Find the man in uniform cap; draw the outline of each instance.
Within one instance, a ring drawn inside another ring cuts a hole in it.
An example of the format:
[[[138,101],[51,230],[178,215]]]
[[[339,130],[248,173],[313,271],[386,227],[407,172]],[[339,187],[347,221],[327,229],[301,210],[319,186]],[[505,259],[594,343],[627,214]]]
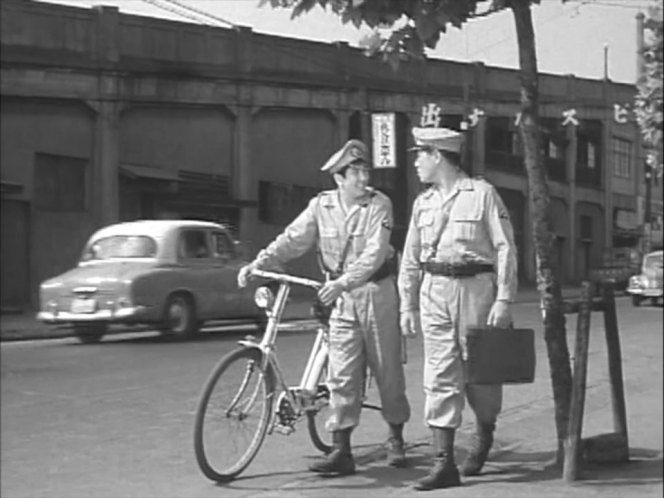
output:
[[[515,296],[517,283],[517,266],[513,230],[505,207],[495,188],[484,180],[470,178],[459,167],[464,137],[457,131],[444,128],[413,128],[416,154],[415,165],[420,181],[432,185],[415,199],[407,234],[398,280],[402,333],[415,336],[421,329],[424,338],[425,358],[424,366],[425,422],[432,430],[434,462],[430,473],[415,484],[420,491],[460,485],[459,472],[454,461],[454,431],[460,426],[465,395],[476,417],[477,427],[469,454],[461,469],[463,475],[474,475],[480,472],[493,442],[493,433],[502,402],[502,387],[498,385],[465,385],[463,363],[466,358],[465,335],[469,327],[488,326],[504,327],[511,324],[509,304]]]
[[[393,221],[391,201],[387,196],[369,187],[369,160],[366,146],[360,140],[350,140],[330,158],[320,170],[332,175],[337,185],[336,189],[322,192],[310,201],[307,207],[275,240],[259,253],[254,261],[240,270],[237,284],[244,286],[253,269],[273,264],[282,264],[303,254],[315,244],[327,280],[317,295],[322,304],[333,307],[330,318],[328,372],[331,415],[326,425],[333,437],[333,452],[311,465],[309,470],[328,475],[345,475],[354,473],[355,467],[350,444],[351,432],[359,423],[366,364],[372,370],[380,394],[383,417],[389,425],[388,464],[399,468],[406,463],[403,436],[403,426],[410,416],[410,408],[405,392],[405,379],[402,361],[402,342],[399,328],[398,303],[394,271],[390,261],[394,251],[389,242]]]

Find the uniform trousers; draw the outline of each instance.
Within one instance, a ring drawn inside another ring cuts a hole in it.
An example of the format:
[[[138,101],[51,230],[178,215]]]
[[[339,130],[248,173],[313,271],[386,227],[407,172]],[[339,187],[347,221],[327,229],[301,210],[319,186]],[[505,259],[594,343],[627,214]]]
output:
[[[330,317],[330,341],[327,384],[330,391],[330,403],[331,415],[326,424],[326,430],[333,431],[355,427],[359,422],[367,365],[375,379],[380,396],[383,418],[390,424],[403,424],[410,418],[410,408],[405,391],[405,378],[401,356],[402,341],[398,321],[398,300],[394,277],[390,276],[377,282],[369,282],[349,292],[344,292],[337,301]]]
[[[485,327],[487,318],[496,296],[495,273],[482,273],[472,277],[456,278],[424,273],[420,293],[420,313],[424,344],[424,362],[425,424],[430,427],[458,428],[461,424],[465,396],[479,423],[486,424],[495,423],[502,406],[502,385],[466,385],[464,377],[466,334],[468,327]]]

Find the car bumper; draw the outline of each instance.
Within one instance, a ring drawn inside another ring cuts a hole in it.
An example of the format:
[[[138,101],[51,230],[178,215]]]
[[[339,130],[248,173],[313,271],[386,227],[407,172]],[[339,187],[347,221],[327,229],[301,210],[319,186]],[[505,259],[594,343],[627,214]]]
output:
[[[116,310],[98,310],[92,313],[75,313],[64,311],[57,311],[53,312],[47,311],[40,311],[37,315],[37,319],[45,323],[54,324],[78,322],[97,322],[114,323],[133,322],[148,318],[148,308],[144,306],[137,306],[133,307],[129,307]]]
[[[647,297],[664,297],[664,289],[658,288],[660,289],[654,288],[628,288],[627,291],[630,294],[638,296]]]

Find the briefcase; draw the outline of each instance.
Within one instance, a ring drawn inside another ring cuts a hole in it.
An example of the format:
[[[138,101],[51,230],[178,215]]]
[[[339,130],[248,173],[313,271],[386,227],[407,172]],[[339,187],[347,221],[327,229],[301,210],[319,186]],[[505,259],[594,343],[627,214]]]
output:
[[[530,383],[534,381],[535,363],[534,330],[530,329],[506,328],[487,328],[472,328],[468,330],[466,338],[467,352],[467,360],[465,364],[466,382],[470,384],[497,384]]]

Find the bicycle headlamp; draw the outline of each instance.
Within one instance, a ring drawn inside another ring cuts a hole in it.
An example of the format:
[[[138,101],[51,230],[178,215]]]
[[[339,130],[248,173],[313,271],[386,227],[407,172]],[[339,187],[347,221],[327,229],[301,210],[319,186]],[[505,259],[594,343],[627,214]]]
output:
[[[271,309],[273,305],[275,300],[275,296],[269,288],[265,286],[262,286],[257,288],[254,294],[254,301],[257,306],[262,309]]]

